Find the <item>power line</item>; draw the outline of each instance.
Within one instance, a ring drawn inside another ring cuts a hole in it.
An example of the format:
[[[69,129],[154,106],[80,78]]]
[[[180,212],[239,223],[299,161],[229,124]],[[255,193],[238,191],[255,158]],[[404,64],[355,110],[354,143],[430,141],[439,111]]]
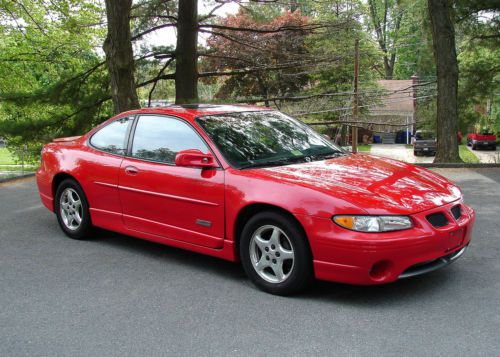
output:
[[[348,110],[353,109],[350,107],[344,107],[342,108],[337,108],[331,109],[312,112],[302,112],[292,114],[295,116],[302,116],[316,114],[320,114],[334,112]],[[410,99],[415,100],[426,98],[434,97],[437,95],[435,94],[432,95],[422,96]],[[367,108],[379,106],[379,104],[368,104],[370,105],[365,105],[357,106],[360,108]],[[406,101],[408,100],[397,100],[393,101],[387,102],[384,104],[397,103]]]

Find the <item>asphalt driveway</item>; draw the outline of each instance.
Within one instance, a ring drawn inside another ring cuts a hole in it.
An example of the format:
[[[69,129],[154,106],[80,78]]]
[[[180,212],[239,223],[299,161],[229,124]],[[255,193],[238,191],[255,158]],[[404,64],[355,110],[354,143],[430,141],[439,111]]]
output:
[[[411,163],[433,163],[435,156],[415,156],[413,153],[413,149],[409,148],[404,144],[372,144],[370,154],[373,155],[385,157],[406,162]]]
[[[290,298],[276,297],[256,290],[245,277],[240,266],[212,258],[103,231],[92,241],[72,241],[62,234],[53,215],[41,206],[33,179],[0,186],[0,356],[74,356],[85,355],[98,356],[217,355],[221,356],[276,355],[350,355],[425,355],[500,355],[500,169],[471,170],[448,169],[438,171],[462,186],[466,200],[478,211],[472,244],[466,255],[453,265],[428,275],[384,286],[364,287],[318,282],[306,293]]]

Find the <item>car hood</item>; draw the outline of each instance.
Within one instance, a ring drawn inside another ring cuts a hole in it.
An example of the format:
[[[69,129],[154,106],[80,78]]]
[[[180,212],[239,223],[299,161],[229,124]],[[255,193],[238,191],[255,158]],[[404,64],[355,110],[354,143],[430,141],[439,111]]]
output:
[[[419,212],[452,202],[462,197],[460,189],[443,177],[428,170],[409,164],[389,159],[360,154],[355,154],[328,160],[252,170],[256,176],[293,184],[316,190],[351,203],[371,214],[409,214]]]

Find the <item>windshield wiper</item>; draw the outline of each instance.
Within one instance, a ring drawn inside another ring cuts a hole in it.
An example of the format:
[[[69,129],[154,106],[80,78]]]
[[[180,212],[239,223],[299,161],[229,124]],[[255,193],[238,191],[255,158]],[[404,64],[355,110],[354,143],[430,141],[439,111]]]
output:
[[[263,167],[280,166],[288,164],[292,164],[306,161],[305,158],[307,156],[301,156],[299,157],[295,157],[287,158],[276,160],[261,162],[255,162],[240,166],[239,169],[243,169],[254,168]]]
[[[303,162],[307,162],[320,160],[324,160],[346,155],[346,153],[338,151],[340,152],[318,154],[314,155],[309,155],[297,156],[276,160],[250,163],[242,166],[238,169],[243,169],[263,167],[280,166],[289,164],[293,164]]]
[[[328,153],[322,154],[312,155],[312,158],[315,160],[324,160],[334,158],[336,158],[340,156],[344,156],[347,154],[343,152],[338,151],[340,152]]]

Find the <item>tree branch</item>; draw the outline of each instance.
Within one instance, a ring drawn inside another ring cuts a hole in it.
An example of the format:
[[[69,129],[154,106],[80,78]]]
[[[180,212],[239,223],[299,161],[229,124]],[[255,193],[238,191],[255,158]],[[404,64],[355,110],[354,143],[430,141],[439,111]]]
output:
[[[164,65],[161,69],[156,77],[157,78],[161,76],[166,69],[171,63],[174,59],[175,58],[170,58]],[[151,103],[152,95],[155,89],[158,82],[158,80],[156,80],[153,84],[148,96],[148,107],[150,107]]]
[[[252,48],[256,50],[262,51],[263,49],[253,45],[247,42],[244,42],[231,36],[229,36],[221,32],[212,31],[200,29],[199,32],[212,34],[213,35],[222,37],[228,40],[239,44],[243,46]]]
[[[335,26],[331,24],[323,24],[319,23],[317,24],[308,24],[301,26],[293,26],[289,25],[281,26],[277,28],[269,29],[263,29],[243,27],[236,27],[228,26],[213,24],[203,24],[199,25],[199,28],[211,28],[230,31],[239,32],[265,33],[276,33],[286,31],[312,31],[323,28],[334,27],[340,26],[340,24],[336,24]]]
[[[175,27],[176,25],[177,24],[169,23],[168,24],[164,24],[156,26],[144,31],[137,34],[131,37],[131,41],[135,41],[135,40],[139,39],[145,35],[156,31],[163,28],[171,27]]]

